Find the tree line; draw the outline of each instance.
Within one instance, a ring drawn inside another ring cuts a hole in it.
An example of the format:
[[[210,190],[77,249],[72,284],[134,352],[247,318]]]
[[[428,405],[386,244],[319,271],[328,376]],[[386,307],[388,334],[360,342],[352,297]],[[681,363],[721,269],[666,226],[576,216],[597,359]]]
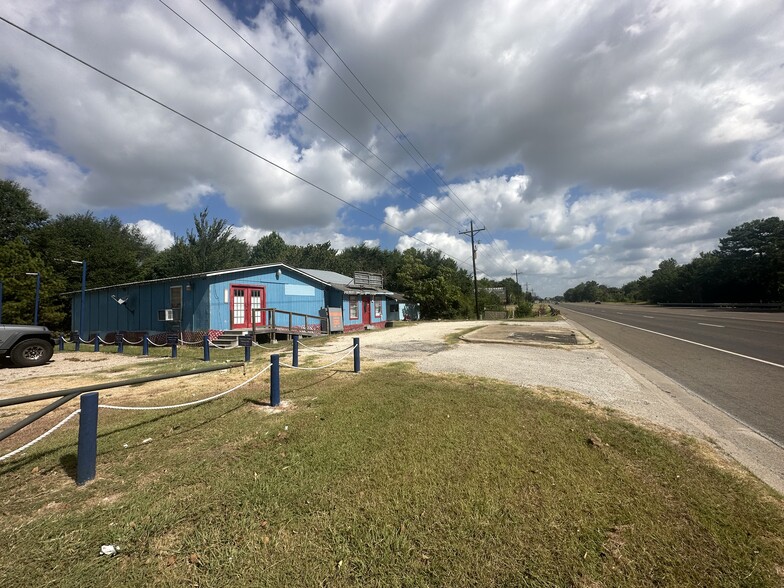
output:
[[[564,292],[563,299],[570,302],[593,301],[613,302],[690,303],[767,303],[784,301],[784,222],[777,217],[748,221],[729,230],[726,236],[720,239],[718,249],[701,253],[689,263],[681,265],[673,258],[663,260],[650,276],[644,275],[619,287],[609,287],[594,281],[584,282]]]
[[[236,237],[228,220],[211,217],[206,209],[194,217],[193,227],[183,236],[175,236],[174,244],[159,252],[135,226],[123,224],[117,216],[98,218],[91,212],[53,216],[32,200],[29,190],[10,180],[0,180],[0,281],[3,285],[2,322],[7,323],[31,323],[34,315],[35,278],[27,273],[39,273],[41,277],[39,323],[65,330],[69,323],[69,299],[62,294],[81,290],[81,260],[87,263],[87,288],[184,275],[248,266],[281,263],[297,268],[328,270],[352,276],[356,270],[383,274],[385,287],[420,304],[421,316],[428,319],[472,317],[474,312],[474,295],[472,277],[454,261],[433,250],[420,251],[413,248],[401,251],[358,245],[338,251],[329,242],[304,245],[287,244],[278,233],[272,232],[251,245]],[[531,295],[526,296],[513,279],[499,281],[483,279],[480,285],[480,308],[496,308],[505,303],[518,304],[529,309]],[[506,291],[503,301],[485,289],[502,286]]]

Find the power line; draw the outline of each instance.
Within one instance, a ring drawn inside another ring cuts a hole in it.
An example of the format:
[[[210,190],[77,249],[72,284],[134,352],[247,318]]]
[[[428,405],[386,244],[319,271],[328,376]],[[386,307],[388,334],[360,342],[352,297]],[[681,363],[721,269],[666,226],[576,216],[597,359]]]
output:
[[[429,169],[439,180],[448,191],[447,198],[452,199],[449,194],[453,195],[455,204],[460,203],[470,219],[472,216],[479,224],[483,224],[478,217],[463,201],[413,143],[406,134],[388,113],[340,55],[324,36],[319,29],[299,6],[296,0],[291,1],[305,20],[325,43],[374,103],[381,111],[400,134],[426,164]],[[301,29],[296,26],[275,0],[270,0],[293,27],[305,40],[322,60],[333,72],[365,108],[420,167],[427,177],[431,177],[418,160],[407,150],[397,138],[339,74],[311,42]],[[488,229],[488,234],[491,238],[490,244],[509,263],[509,257],[496,244],[496,239]],[[498,268],[503,270],[502,266],[497,265]]]
[[[341,202],[349,207],[398,232],[403,235],[411,238],[457,262],[457,258],[413,235],[407,233],[401,229],[381,219],[324,188],[263,156],[258,153],[153,97],[54,44],[0,15],[0,20],[64,55],[163,108],[215,136],[225,141],[287,174]]]
[[[189,21],[163,0],[159,0],[160,3],[228,58],[290,107],[342,148],[401,193],[410,199],[418,206],[434,215],[439,221],[454,225],[460,228],[460,224],[450,217],[443,218],[424,205],[431,202],[425,200],[423,195],[423,201],[419,202],[353,151],[311,118],[304,112],[261,79]],[[360,142],[371,154],[393,172],[397,173],[366,146]],[[398,175],[404,182],[405,179]]]
[[[260,57],[284,78],[288,83],[305,97],[331,120],[348,134],[355,141],[369,152],[373,157],[377,159],[401,181],[407,185],[413,190],[416,191],[414,187],[400,174],[390,166],[369,147],[358,138],[324,108],[310,95],[263,54],[238,31],[207,4],[202,0],[198,1]],[[429,202],[452,222],[456,226],[462,226],[458,221],[454,219],[434,202]],[[425,198],[424,194],[420,194]]]

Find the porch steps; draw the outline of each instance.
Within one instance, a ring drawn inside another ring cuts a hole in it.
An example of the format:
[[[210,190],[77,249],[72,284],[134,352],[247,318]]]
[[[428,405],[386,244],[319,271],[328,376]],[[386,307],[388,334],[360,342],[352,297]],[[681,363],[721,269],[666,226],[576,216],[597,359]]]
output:
[[[224,331],[218,338],[213,341],[214,344],[224,347],[227,347],[235,345],[238,343],[238,337],[240,336],[249,334],[251,330],[244,330],[236,329],[234,330],[228,330]]]

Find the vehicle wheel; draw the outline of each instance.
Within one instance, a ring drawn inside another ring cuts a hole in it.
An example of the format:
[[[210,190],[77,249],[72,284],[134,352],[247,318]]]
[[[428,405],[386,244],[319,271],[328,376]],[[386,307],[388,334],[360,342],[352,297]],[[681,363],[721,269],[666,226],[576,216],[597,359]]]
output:
[[[10,353],[10,357],[13,364],[19,367],[24,367],[39,366],[48,362],[51,358],[53,354],[53,346],[48,341],[41,339],[28,339],[21,342],[14,347]]]

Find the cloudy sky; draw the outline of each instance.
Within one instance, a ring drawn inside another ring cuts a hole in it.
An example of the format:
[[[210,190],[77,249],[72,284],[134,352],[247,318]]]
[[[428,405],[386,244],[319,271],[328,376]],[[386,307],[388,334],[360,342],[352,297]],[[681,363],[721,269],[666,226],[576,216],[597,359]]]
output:
[[[205,207],[234,224],[237,234],[251,243],[275,229],[290,243],[330,242],[338,248],[364,242],[388,248],[435,247],[470,268],[469,220],[481,229],[477,264],[482,274],[499,279],[515,273],[540,295],[555,295],[585,279],[617,286],[652,270],[666,257],[683,262],[714,247],[728,229],[748,220],[784,214],[784,7],[779,0],[697,1],[515,0],[224,0],[4,0],[1,16],[204,126],[198,126],[5,23],[0,21],[0,175],[29,187],[34,199],[53,213],[95,212],[133,222],[160,248],[192,226],[193,215]]]

